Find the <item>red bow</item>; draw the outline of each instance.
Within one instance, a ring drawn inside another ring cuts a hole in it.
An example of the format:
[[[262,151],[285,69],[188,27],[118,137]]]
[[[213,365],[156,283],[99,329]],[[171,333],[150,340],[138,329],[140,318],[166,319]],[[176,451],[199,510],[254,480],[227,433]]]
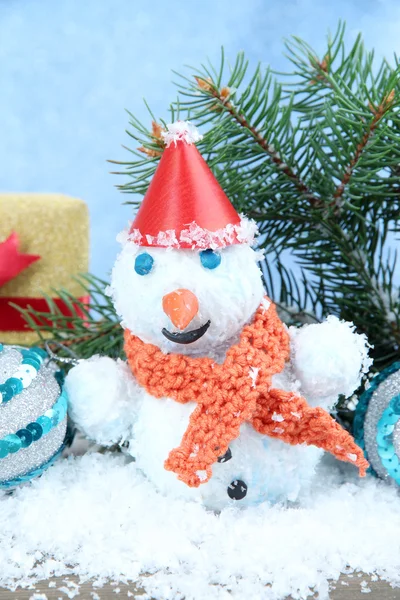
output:
[[[13,303],[23,309],[32,309],[38,312],[45,313],[50,311],[46,298],[22,297],[0,297],[0,332],[9,331],[33,331],[26,323],[23,315],[9,303]],[[0,243],[0,287],[17,276],[24,270],[42,257],[35,255],[23,254],[18,251],[19,241],[17,234],[14,232],[2,243]],[[85,315],[81,306],[76,304],[68,305],[60,298],[53,298],[52,301],[62,315],[69,316],[78,316],[84,319]],[[77,299],[89,307],[90,300],[89,296],[84,296]],[[49,319],[45,324],[54,325],[49,312]],[[68,327],[73,328],[73,324],[71,322]]]
[[[20,253],[18,249],[19,245],[19,240],[17,235],[14,231],[4,242],[0,243],[0,287],[9,281],[13,279],[33,263],[42,258],[38,255],[33,255]]]

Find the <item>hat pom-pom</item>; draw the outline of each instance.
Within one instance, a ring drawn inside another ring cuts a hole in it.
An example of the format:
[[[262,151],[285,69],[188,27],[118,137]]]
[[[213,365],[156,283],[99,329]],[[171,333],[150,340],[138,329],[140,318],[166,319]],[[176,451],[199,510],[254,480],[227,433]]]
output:
[[[167,131],[161,133],[168,148],[173,142],[176,145],[178,141],[183,141],[190,145],[200,141],[203,137],[198,130],[193,124],[188,121],[177,121],[167,125]]]

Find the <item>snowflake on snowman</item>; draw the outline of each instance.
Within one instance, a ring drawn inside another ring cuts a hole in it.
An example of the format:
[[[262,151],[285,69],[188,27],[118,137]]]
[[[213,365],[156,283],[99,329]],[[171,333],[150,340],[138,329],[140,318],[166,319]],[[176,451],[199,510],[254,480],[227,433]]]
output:
[[[110,292],[125,332],[126,362],[99,356],[81,362],[70,371],[66,380],[72,418],[86,436],[102,445],[124,444],[142,472],[165,495],[196,500],[215,511],[233,503],[245,507],[263,502],[295,502],[301,490],[312,485],[315,469],[325,450],[343,461],[353,463],[363,476],[369,464],[352,438],[328,413],[341,394],[351,395],[370,366],[367,338],[354,332],[354,325],[330,316],[323,323],[288,329],[279,319],[274,304],[265,296],[257,253],[252,249],[256,228],[254,223],[237,213],[194,144],[202,137],[191,123],[179,122],[170,125],[164,135],[166,146],[157,169],[131,228],[118,237],[123,246],[113,269]]]

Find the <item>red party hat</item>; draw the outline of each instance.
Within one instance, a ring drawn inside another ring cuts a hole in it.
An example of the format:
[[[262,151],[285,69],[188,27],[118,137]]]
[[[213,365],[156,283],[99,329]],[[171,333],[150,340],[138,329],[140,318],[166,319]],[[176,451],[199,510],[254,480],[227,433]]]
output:
[[[153,178],[130,230],[130,239],[142,246],[194,248],[202,249],[209,248],[220,248],[229,245],[248,241],[248,226],[244,226],[243,220],[238,214],[194,144],[202,137],[194,126],[187,122],[177,122],[168,126],[168,131],[164,135],[166,146]]]

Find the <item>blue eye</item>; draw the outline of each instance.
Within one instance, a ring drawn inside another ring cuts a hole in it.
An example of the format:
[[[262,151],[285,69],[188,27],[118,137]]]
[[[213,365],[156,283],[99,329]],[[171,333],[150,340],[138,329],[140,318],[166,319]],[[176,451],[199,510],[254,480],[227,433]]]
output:
[[[152,268],[153,268],[154,260],[151,255],[145,252],[136,257],[135,262],[135,272],[142,276],[146,275],[151,272]]]
[[[207,269],[214,269],[220,265],[221,261],[221,255],[218,253],[210,249],[208,249],[200,252],[200,259],[203,266]]]

